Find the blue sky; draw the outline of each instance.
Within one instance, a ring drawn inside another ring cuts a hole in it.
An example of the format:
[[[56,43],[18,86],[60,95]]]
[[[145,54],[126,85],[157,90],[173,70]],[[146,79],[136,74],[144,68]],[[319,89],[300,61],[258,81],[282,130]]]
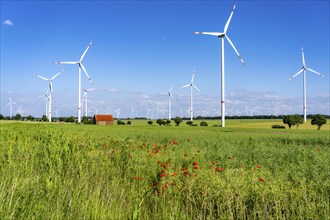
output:
[[[168,91],[173,84],[173,116],[188,116],[189,102],[189,89],[180,89],[180,86],[188,84],[195,69],[195,84],[202,92],[194,92],[194,115],[220,115],[220,40],[215,37],[203,35],[192,35],[193,31],[213,31],[222,32],[234,4],[234,1],[1,1],[1,114],[9,116],[9,96],[18,104],[13,106],[14,114],[19,106],[24,110],[23,115],[41,116],[45,111],[45,103],[39,96],[46,92],[47,82],[32,76],[36,73],[49,78],[63,69],[64,73],[54,80],[53,110],[57,110],[60,116],[77,116],[78,70],[76,66],[52,64],[56,61],[75,61],[79,59],[89,43],[94,42],[84,59],[83,63],[94,83],[90,85],[86,77],[82,74],[82,88],[101,88],[107,90],[90,92],[88,104],[92,115],[97,107],[99,113],[111,113],[115,115],[114,109],[121,109],[120,117],[132,117],[131,108],[136,109],[136,116],[147,117],[147,108],[152,109],[155,119],[157,106],[165,111],[157,113],[166,115],[168,100],[166,96],[160,94]],[[316,113],[329,114],[329,1],[238,1],[227,34],[233,42],[247,64],[242,65],[227,40],[225,44],[226,103],[227,115],[266,114],[302,114],[302,74],[290,81],[287,79],[300,70],[302,64],[301,47],[304,47],[307,67],[325,74],[324,78],[307,71],[307,113]]]

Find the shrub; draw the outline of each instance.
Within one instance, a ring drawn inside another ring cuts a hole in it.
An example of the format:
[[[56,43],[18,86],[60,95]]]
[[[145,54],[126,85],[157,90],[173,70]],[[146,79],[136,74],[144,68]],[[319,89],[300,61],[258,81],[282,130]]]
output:
[[[118,120],[117,123],[117,125],[125,125],[125,122],[123,122],[120,120]]]
[[[127,125],[132,125],[131,121],[127,121]]]
[[[193,123],[193,121],[187,121],[186,124],[191,126]]]
[[[199,126],[196,124],[191,124],[191,126]]]
[[[165,125],[165,121],[161,119],[159,119],[155,122],[158,124],[161,126],[161,125]]]
[[[272,128],[275,129],[285,129],[285,126],[281,125],[274,124],[273,126],[272,124]]]
[[[149,123],[147,124],[151,126],[153,123],[154,122],[150,120],[146,123]]]
[[[165,122],[167,126],[169,126],[171,122],[170,120],[166,120],[166,122]]]
[[[182,118],[178,117],[177,116],[174,120],[174,121],[177,127],[178,126],[179,126],[182,121]]]
[[[200,124],[200,126],[208,126],[208,123],[204,121],[203,120]]]

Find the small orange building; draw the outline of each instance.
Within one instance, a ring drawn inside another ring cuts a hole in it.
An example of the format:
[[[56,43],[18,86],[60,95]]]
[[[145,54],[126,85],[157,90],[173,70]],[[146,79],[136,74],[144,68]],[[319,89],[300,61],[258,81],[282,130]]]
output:
[[[94,119],[93,117],[94,124],[99,125],[112,125],[114,123],[114,119],[112,115],[94,115]]]

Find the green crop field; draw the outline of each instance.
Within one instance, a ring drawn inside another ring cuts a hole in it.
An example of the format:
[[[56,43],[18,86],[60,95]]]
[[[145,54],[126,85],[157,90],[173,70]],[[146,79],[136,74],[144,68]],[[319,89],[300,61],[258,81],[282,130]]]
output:
[[[147,126],[147,120],[132,120],[132,126],[121,125],[103,126],[58,123],[0,122],[0,219],[329,219],[330,213],[330,121],[319,130],[308,122],[298,128],[272,129],[273,124],[283,124],[281,120],[227,120],[226,128],[212,127],[220,121],[208,121],[209,127],[187,126],[184,122],[179,126],[161,126],[155,125]]]

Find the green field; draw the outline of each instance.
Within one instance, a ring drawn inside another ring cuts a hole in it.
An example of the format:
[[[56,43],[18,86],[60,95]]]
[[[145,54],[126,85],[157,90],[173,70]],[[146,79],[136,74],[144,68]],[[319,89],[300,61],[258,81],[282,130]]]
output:
[[[102,126],[59,123],[0,122],[0,219],[196,219],[329,219],[330,213],[330,121],[319,130],[308,122],[295,129],[271,129],[272,124],[282,124],[282,120],[226,120],[226,128],[212,127],[221,121],[208,121],[209,127],[191,127],[183,123],[179,126],[147,126],[146,120],[132,120],[132,126]]]

